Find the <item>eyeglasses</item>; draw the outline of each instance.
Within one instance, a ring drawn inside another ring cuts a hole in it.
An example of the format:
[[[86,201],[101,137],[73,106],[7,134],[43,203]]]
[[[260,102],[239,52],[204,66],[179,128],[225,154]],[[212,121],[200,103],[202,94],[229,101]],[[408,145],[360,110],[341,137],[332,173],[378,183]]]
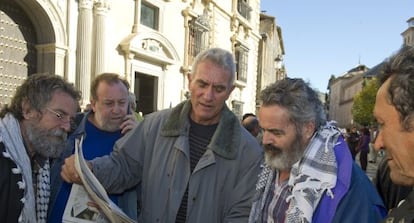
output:
[[[50,112],[54,114],[57,119],[64,123],[69,123],[73,120],[72,119],[69,115],[62,114],[48,107],[45,108]]]

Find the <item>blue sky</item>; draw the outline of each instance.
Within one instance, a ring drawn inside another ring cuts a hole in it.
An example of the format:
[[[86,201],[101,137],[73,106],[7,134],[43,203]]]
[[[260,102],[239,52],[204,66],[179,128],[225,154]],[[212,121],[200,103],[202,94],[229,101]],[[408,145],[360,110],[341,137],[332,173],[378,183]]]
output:
[[[289,77],[300,77],[310,82],[313,87],[326,93],[329,78],[332,74],[337,77],[354,67],[359,63],[363,64],[371,68],[381,62],[397,50],[404,43],[401,33],[408,28],[407,20],[414,16],[414,0],[408,0],[315,0],[261,0],[261,10],[265,10],[266,14],[276,17],[276,22],[282,29],[282,35],[284,42],[285,52],[284,63]]]

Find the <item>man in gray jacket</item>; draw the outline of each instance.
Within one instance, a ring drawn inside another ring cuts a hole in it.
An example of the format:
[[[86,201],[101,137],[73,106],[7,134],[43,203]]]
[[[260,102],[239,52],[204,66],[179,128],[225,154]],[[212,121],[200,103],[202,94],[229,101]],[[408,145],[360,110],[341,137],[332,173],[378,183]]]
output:
[[[259,171],[261,159],[261,149],[254,137],[242,127],[239,120],[228,108],[225,103],[234,88],[235,72],[234,60],[232,54],[222,49],[214,48],[200,53],[195,60],[191,73],[188,77],[191,96],[190,100],[182,102],[176,107],[147,115],[141,124],[116,143],[114,152],[109,156],[98,158],[90,162],[92,170],[109,193],[119,193],[141,182],[142,209],[138,222],[247,222],[255,189],[255,185]],[[61,174],[64,180],[70,182],[79,182],[73,163],[73,157],[69,157],[66,161]]]

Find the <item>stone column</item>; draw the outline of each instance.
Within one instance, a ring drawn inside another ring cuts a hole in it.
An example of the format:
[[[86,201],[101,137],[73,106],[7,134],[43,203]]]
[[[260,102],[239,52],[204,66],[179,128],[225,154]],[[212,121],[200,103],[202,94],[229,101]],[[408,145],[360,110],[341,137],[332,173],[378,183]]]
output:
[[[137,33],[138,31],[138,27],[140,22],[141,6],[141,0],[135,0],[135,4],[134,8],[135,6],[134,13],[134,23],[132,29],[132,33]]]
[[[76,85],[82,93],[82,106],[85,106],[89,101],[90,94],[91,72],[91,58],[92,54],[91,50],[92,46],[92,34],[91,32],[92,28],[93,20],[92,16],[93,0],[79,0],[79,10],[77,28],[77,37],[76,60]]]
[[[95,0],[94,7],[94,25],[93,23],[94,29],[94,41],[95,39],[93,50],[94,55],[93,60],[94,60],[93,64],[92,73],[92,79],[97,75],[102,73],[106,71],[106,39],[107,35],[106,31],[106,25],[107,14],[110,8],[108,0]]]

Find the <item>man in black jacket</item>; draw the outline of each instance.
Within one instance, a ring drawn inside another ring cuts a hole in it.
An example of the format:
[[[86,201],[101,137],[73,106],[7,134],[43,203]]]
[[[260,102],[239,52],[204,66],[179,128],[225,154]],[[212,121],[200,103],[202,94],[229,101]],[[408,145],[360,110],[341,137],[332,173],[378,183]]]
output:
[[[379,125],[379,132],[374,145],[376,150],[383,149],[386,151],[386,158],[390,171],[390,177],[393,183],[408,186],[414,186],[414,170],[413,166],[414,160],[414,67],[414,48],[410,47],[403,47],[398,53],[385,62],[384,68],[378,77],[381,85],[377,93],[374,109],[374,115]],[[385,221],[386,222],[414,222],[414,192],[411,192],[406,199],[400,202],[399,206],[393,209]]]
[[[79,106],[78,102],[81,96],[74,86],[56,75],[37,74],[29,76],[17,90],[10,104],[6,105],[0,112],[0,222],[35,222],[39,223],[46,222],[46,217],[50,192],[49,159],[59,157],[65,146],[67,134],[70,130],[71,121]]]
[[[384,156],[379,163],[376,175],[374,179],[374,183],[380,195],[384,202],[384,204],[388,210],[390,210],[398,206],[401,200],[405,199],[412,190],[411,186],[398,185],[393,183],[390,178],[390,169],[388,165],[388,160]]]

